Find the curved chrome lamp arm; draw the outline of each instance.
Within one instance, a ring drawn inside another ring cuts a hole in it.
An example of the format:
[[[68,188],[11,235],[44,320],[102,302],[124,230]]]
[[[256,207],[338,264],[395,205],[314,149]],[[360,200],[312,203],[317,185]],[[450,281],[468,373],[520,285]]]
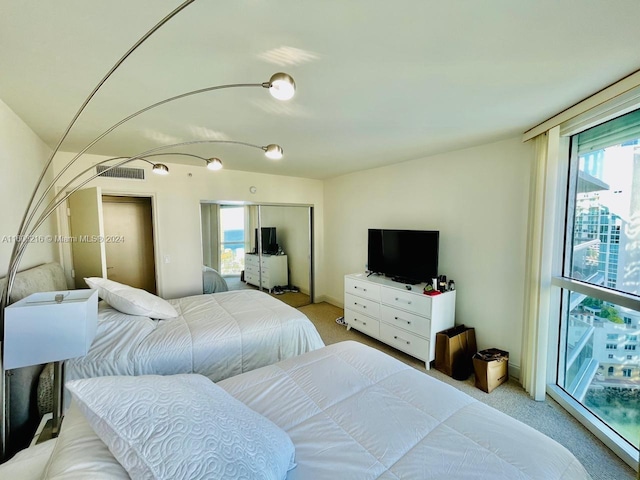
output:
[[[110,77],[130,55],[152,35],[165,24],[185,8],[196,0],[186,0],[162,19],[147,32],[133,45],[124,54],[111,68],[106,74],[98,83],[82,104],[63,133],[55,147],[48,158],[33,191],[18,230],[18,235],[24,234],[26,220],[34,215],[28,215],[38,190],[56,154],[72,128],[86,107],[98,91]],[[12,289],[18,265],[14,265],[13,259],[18,245],[15,242],[9,266],[9,270],[7,273],[6,285],[0,298],[0,302],[1,314],[4,315],[4,308],[9,301],[8,297]],[[6,435],[3,424],[0,428],[1,452],[3,459],[6,453],[5,449]],[[4,336],[4,331],[1,332]]]
[[[9,412],[4,371],[2,360],[2,355],[4,348],[4,309],[9,303],[9,299],[21,259],[28,243],[21,240],[25,235],[42,203],[59,179],[77,159],[85,153],[95,144],[122,124],[147,111],[169,102],[197,94],[220,89],[236,87],[259,87],[268,88],[274,97],[281,100],[287,100],[292,97],[295,91],[295,83],[291,77],[284,73],[274,74],[268,82],[252,84],[234,84],[209,87],[181,94],[161,101],[137,111],[113,125],[82,149],[71,161],[66,164],[45,189],[34,206],[37,194],[41,187],[45,176],[62,144],[82,113],[98,91],[110,77],[130,55],[152,35],[171,19],[195,0],[186,0],[162,19],[146,33],[117,61],[100,81],[84,101],[63,133],[47,160],[37,181],[22,218],[9,262],[6,283],[0,295],[0,367],[0,410],[4,415],[4,421],[0,421],[0,461],[6,458],[8,423]],[[55,202],[55,206],[45,209],[29,232],[35,232],[44,221],[69,195],[65,195],[61,200]],[[195,141],[160,147],[123,161],[113,167],[121,165],[157,150],[182,145],[197,143],[206,143],[211,141]],[[224,143],[236,143],[263,149],[268,154],[273,151],[273,145],[263,147],[242,142],[220,141]],[[95,178],[96,174],[74,189],[71,193]]]
[[[97,137],[86,146],[69,161],[55,177],[41,195],[35,206],[32,205],[35,198],[35,194],[41,183],[42,177],[38,183],[25,213],[26,222],[24,218],[18,233],[19,236],[23,236],[29,224],[33,219],[33,217],[48,193],[63,174],[85,153],[98,142],[118,127],[139,115],[160,106],[182,98],[211,91],[230,88],[245,87],[254,87],[271,88],[280,76],[284,75],[295,85],[292,78],[286,74],[281,73],[277,73],[271,76],[270,82],[239,84],[231,84],[208,87],[188,92],[157,102],[142,109],[126,117],[113,125]],[[266,151],[269,146],[263,147],[242,142],[233,142],[229,141],[228,143],[237,143],[260,148]],[[51,159],[43,172],[44,173],[51,163]]]
[[[150,164],[155,166],[156,165],[145,158],[146,157],[173,155],[187,156],[200,159],[208,163],[209,159],[193,154],[178,152],[168,152],[146,154],[146,152],[134,157],[112,157],[93,164],[78,174],[62,187],[59,192],[55,194],[36,221],[36,226],[30,230],[29,235],[34,234],[48,216],[52,214],[59,204],[53,205],[57,198],[62,194],[77,180],[95,167],[111,161],[122,159],[128,159],[123,163],[111,166],[105,171],[109,171],[112,169],[137,159],[145,161]],[[267,146],[261,146],[247,142],[228,140],[203,140],[201,141],[194,141],[167,145],[155,148],[149,151],[156,151],[160,149],[166,149],[184,145],[189,145],[197,143],[220,143],[241,145],[259,149],[268,152],[270,147],[274,147],[282,153],[282,148],[274,143]],[[96,174],[87,181],[93,180],[100,175]],[[66,200],[68,196],[67,194],[62,200]],[[80,186],[85,186],[85,182]]]
[[[74,187],[70,191],[66,191],[74,182],[94,168],[95,166],[119,159],[125,159],[116,164],[110,166],[101,173],[111,170],[138,159],[146,161],[154,166],[153,162],[148,161],[145,157],[149,157],[163,155],[183,155],[195,157],[207,161],[206,158],[191,154],[186,154],[178,152],[158,153],[154,153],[164,150],[177,147],[200,144],[213,143],[224,143],[241,145],[259,149],[266,152],[268,148],[273,145],[282,151],[280,146],[273,144],[265,147],[241,141],[223,140],[196,140],[160,146],[146,151],[131,157],[114,157],[103,160],[85,169],[68,182],[52,199],[38,218],[32,229],[26,234],[26,238],[34,234],[37,230],[56,209],[74,193],[88,183],[101,175],[97,173],[86,179]],[[16,260],[18,265],[29,243],[24,241],[17,249]],[[61,198],[57,199],[60,194],[64,194]]]
[[[74,116],[51,153],[37,181],[20,224],[18,231],[23,233],[33,202],[53,159],[75,123],[94,96],[103,85],[128,57],[154,33],[181,11],[196,0],[186,0],[157,23],[134,44],[125,53],[109,70],[86,98]],[[9,304],[9,300],[19,263],[16,259],[19,245],[17,241],[13,247],[6,279],[6,283],[0,295],[0,353],[0,411],[3,417],[0,421],[0,460],[4,460],[7,455],[7,444],[9,421],[9,414],[6,378],[3,361],[4,343],[4,319],[5,307]]]

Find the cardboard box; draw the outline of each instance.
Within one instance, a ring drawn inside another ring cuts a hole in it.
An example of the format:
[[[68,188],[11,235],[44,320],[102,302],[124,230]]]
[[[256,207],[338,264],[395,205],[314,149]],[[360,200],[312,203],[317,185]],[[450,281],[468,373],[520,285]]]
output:
[[[509,353],[505,351],[495,348],[491,348],[476,353],[473,357],[473,364],[475,375],[475,386],[488,393],[492,391],[498,386],[508,380],[508,363]]]
[[[436,343],[434,367],[444,373],[457,380],[466,380],[471,374],[473,370],[472,359],[477,350],[474,328],[463,325],[459,325],[437,333],[436,336]]]

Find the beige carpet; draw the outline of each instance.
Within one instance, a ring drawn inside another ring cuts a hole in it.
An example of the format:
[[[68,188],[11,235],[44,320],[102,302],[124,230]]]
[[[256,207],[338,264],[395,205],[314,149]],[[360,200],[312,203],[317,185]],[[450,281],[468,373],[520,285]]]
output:
[[[274,293],[269,293],[274,297],[295,308],[311,304],[310,303],[310,296],[301,292],[285,292],[278,295]],[[239,277],[225,277],[229,290],[256,289],[259,287],[242,282]]]
[[[554,439],[571,451],[583,464],[594,480],[633,480],[637,478],[635,472],[559,405],[547,396],[546,402],[535,402],[516,381],[510,380],[489,394],[475,387],[473,374],[467,381],[457,381],[434,369],[427,371],[423,362],[394,349],[355,330],[346,331],[346,327],[336,324],[335,319],[343,315],[343,310],[327,303],[319,303],[299,308],[315,325],[326,345],[346,340],[358,341],[388,353],[401,361],[457,388],[477,399],[527,424]]]

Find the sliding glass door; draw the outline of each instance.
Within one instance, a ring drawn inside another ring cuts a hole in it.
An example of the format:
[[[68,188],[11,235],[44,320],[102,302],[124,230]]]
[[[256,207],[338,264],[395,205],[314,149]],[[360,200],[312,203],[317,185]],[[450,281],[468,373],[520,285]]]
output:
[[[552,280],[559,294],[559,346],[557,368],[557,385],[594,415],[607,428],[637,450],[640,444],[640,314],[638,308],[640,297],[640,110],[638,110],[571,136],[562,275]]]

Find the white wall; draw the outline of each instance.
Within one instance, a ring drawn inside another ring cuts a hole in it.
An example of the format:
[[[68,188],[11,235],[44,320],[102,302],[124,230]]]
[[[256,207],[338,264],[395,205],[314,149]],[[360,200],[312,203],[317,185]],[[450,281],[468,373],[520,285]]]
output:
[[[128,193],[149,194],[154,196],[154,212],[156,223],[156,256],[160,261],[157,267],[159,295],[169,298],[202,293],[202,263],[200,202],[204,200],[229,202],[236,201],[271,203],[312,204],[320,213],[315,225],[318,231],[322,231],[322,214],[323,190],[322,181],[237,171],[225,170],[214,172],[207,170],[204,165],[190,166],[169,164],[170,176],[160,176],[152,174],[149,165],[139,161],[127,166],[146,169],[147,179],[142,181],[102,178],[94,180],[90,185],[100,186],[105,194],[124,194]],[[85,155],[68,171],[77,173],[86,167],[106,158],[93,155]],[[57,171],[72,158],[73,154],[64,152],[57,155],[54,163]],[[315,262],[323,263],[322,247],[316,249]],[[257,194],[250,194],[250,185],[257,188]]]
[[[504,141],[342,176],[326,181],[324,195],[324,262],[326,285],[319,285],[332,303],[343,305],[344,274],[364,271],[367,257],[367,228],[382,228],[440,230],[439,272],[456,281],[457,290],[456,323],[475,327],[479,348],[497,347],[510,352],[510,362],[516,369],[520,365],[524,287],[525,259],[530,165],[533,160],[533,148],[516,138]]]
[[[12,238],[17,232],[29,199],[46,161],[51,151],[43,141],[4,103],[0,99],[0,203],[2,212],[0,216],[0,277],[6,275],[13,244]],[[20,270],[58,259],[56,245],[52,242],[44,241],[30,244],[27,248],[20,266]],[[49,219],[38,231],[39,234],[45,235],[56,234],[53,219]],[[52,175],[47,175],[46,180],[50,180]]]

